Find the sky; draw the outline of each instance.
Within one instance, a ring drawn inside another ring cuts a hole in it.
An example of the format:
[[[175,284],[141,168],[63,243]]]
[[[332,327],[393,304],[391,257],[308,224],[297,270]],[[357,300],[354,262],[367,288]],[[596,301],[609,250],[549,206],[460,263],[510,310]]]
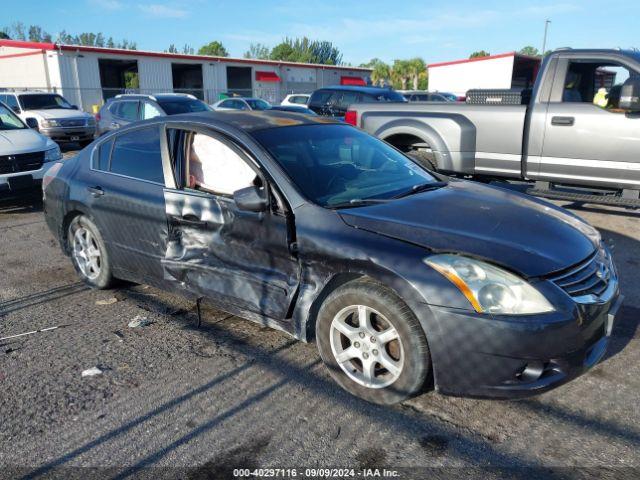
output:
[[[233,57],[241,57],[251,43],[262,43],[272,47],[286,37],[308,36],[313,39],[332,41],[343,54],[343,61],[356,65],[376,57],[388,62],[398,58],[421,57],[428,63],[467,58],[472,51],[483,50],[496,54],[518,50],[528,44],[542,49],[545,20],[550,19],[547,48],[569,47],[640,47],[638,24],[640,0],[611,0],[607,2],[562,0],[535,2],[492,0],[480,2],[465,1],[373,0],[264,0],[52,0],[46,1],[6,0],[1,10],[0,29],[19,20],[27,25],[36,24],[53,34],[62,30],[75,34],[87,31],[102,32],[107,36],[135,41],[141,50],[164,51],[173,42],[180,50],[185,43],[196,49],[213,40],[221,41]]]

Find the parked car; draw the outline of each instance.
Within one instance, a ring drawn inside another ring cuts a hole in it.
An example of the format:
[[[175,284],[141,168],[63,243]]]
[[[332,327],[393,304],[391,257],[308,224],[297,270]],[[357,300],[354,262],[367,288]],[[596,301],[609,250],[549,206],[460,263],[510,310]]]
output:
[[[155,118],[110,133],[53,172],[46,180],[44,208],[46,221],[83,280],[93,287],[108,288],[115,278],[144,283],[205,300],[226,311],[284,331],[301,340],[315,341],[332,377],[346,390],[370,401],[387,405],[421,391],[428,378],[438,391],[449,394],[509,398],[537,394],[571,380],[597,363],[606,351],[615,315],[621,303],[616,270],[598,231],[571,213],[541,200],[480,183],[447,178],[427,170],[386,143],[338,120],[276,111],[257,112],[211,112]]]
[[[316,115],[315,112],[303,106],[287,105],[281,105],[279,106],[271,106],[270,110],[282,111],[286,111],[305,114],[310,115]]]
[[[280,104],[282,106],[301,106],[306,107],[309,101],[311,94],[302,94],[296,93],[298,94],[289,94],[284,98]]]
[[[333,87],[326,87],[315,91],[311,96],[308,107],[319,115],[344,118],[347,110],[350,105],[366,102],[399,103],[406,103],[406,99],[399,93],[393,90],[387,88],[348,86],[335,86]]]
[[[423,102],[428,101],[433,102],[437,102],[458,101],[455,99],[451,100],[450,97],[445,96],[444,94],[417,90],[415,91],[405,91],[401,90],[397,91],[404,96],[407,101],[412,102]]]
[[[231,97],[233,98],[222,99],[211,106],[215,110],[257,110],[259,111],[271,109],[271,104],[263,99],[246,97]]]
[[[612,50],[584,50],[562,49],[545,56],[529,103],[525,105],[502,105],[493,103],[499,95],[484,104],[460,103],[418,104],[393,104],[373,103],[352,105],[347,120],[406,152],[411,152],[432,168],[452,174],[531,180],[538,182],[532,193],[543,196],[574,201],[586,201],[640,207],[640,134],[638,119],[640,112],[640,54],[636,51]],[[593,104],[601,85],[609,85],[603,105]]]
[[[82,111],[76,106],[71,104],[59,94],[34,91],[26,91],[22,92],[0,92],[0,101],[6,103],[25,123],[28,118],[35,118],[37,122],[40,133],[59,143],[73,142],[85,146],[93,141],[96,129],[94,117]]]
[[[166,93],[153,95],[137,94],[121,94],[107,100],[96,116],[98,136],[122,127],[137,121],[162,116],[186,113],[207,111],[211,108],[204,102],[189,94],[175,93]]]
[[[17,116],[11,108],[0,101],[0,195],[17,191],[26,188],[36,186],[40,183],[45,171],[56,162],[62,159],[61,151],[58,145],[51,139],[41,134],[35,129],[31,128]]]

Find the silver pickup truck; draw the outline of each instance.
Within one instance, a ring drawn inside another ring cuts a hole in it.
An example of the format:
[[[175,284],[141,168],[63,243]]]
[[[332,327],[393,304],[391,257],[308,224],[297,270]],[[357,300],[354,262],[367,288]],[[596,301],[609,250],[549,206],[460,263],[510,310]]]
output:
[[[640,206],[640,55],[638,51],[561,49],[547,55],[541,67],[528,105],[480,105],[456,103],[394,103],[358,104],[350,106],[345,120],[411,154],[429,166],[445,173],[487,177],[502,177],[537,181],[534,192],[543,196],[636,206]],[[584,187],[576,199],[575,186]]]

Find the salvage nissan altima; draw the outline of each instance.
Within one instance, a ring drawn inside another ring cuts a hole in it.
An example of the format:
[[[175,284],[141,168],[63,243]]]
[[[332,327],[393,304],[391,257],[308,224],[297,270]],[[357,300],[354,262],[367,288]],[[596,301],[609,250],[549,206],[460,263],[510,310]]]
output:
[[[580,375],[603,358],[621,298],[615,266],[597,231],[579,218],[552,204],[494,187],[446,177],[430,172],[387,144],[351,126],[326,118],[274,112],[209,112],[154,119],[126,127],[100,138],[77,156],[52,168],[44,182],[46,221],[84,281],[95,288],[108,288],[118,279],[148,284],[210,303],[220,309],[284,331],[303,341],[315,341],[331,376],[346,390],[373,403],[392,404],[430,388],[446,394],[514,399],[549,390]]]

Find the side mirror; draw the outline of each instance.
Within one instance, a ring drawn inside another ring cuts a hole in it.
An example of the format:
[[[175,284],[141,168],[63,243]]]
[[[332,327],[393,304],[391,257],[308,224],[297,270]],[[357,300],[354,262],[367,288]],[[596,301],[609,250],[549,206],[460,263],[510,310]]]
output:
[[[27,118],[26,118],[25,122],[29,128],[37,130],[39,130],[39,127],[37,119],[33,117],[29,117]]]
[[[77,110],[79,110],[79,107],[76,105],[71,105],[71,108]]]
[[[631,112],[640,112],[640,77],[629,77],[624,83],[621,88],[620,93],[619,108]]]
[[[267,210],[268,206],[268,202],[265,193],[265,189],[252,186],[238,190],[233,193],[234,200],[239,210],[255,212],[262,212]]]

